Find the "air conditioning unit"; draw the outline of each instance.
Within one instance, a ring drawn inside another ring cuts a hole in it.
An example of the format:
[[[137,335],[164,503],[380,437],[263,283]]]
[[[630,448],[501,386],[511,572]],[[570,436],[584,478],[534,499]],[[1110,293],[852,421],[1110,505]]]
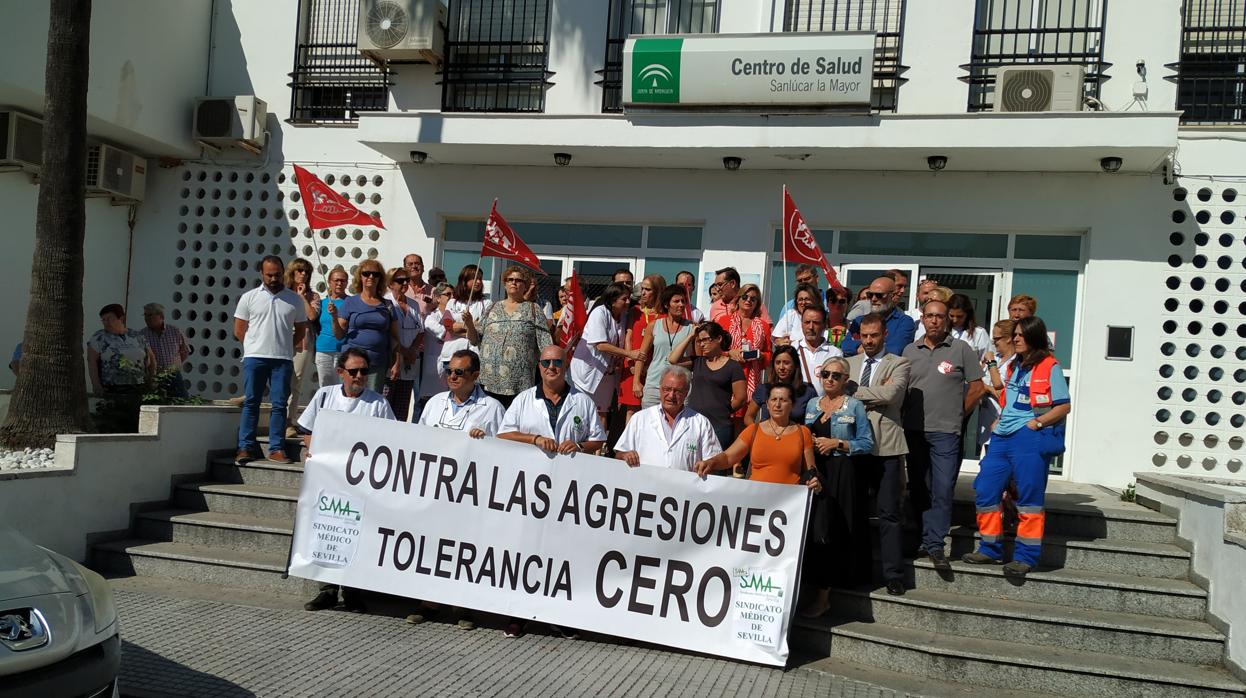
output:
[[[996,77],[994,103],[996,112],[1069,112],[1083,110],[1085,70],[1083,65],[1051,65],[1031,64],[1000,67]]]
[[[42,155],[42,138],[43,124],[41,120],[16,111],[0,111],[0,167],[16,167],[35,176],[41,171]]]
[[[105,196],[128,203],[141,202],[144,198],[147,167],[146,159],[108,145],[99,144],[88,146],[87,157],[86,188],[87,196]]]
[[[192,136],[194,140],[213,146],[242,145],[251,149],[264,147],[267,112],[266,102],[252,95],[229,97],[203,97],[196,100],[193,119]]]
[[[440,65],[444,55],[444,28],[447,22],[446,7],[441,0],[360,0],[359,9],[357,44],[361,53],[377,61],[400,62],[425,62]]]

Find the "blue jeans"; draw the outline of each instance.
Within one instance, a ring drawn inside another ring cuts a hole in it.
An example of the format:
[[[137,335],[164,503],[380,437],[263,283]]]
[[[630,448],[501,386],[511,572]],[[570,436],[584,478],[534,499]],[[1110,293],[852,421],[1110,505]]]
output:
[[[283,450],[288,401],[293,371],[293,361],[285,359],[247,357],[243,359],[244,397],[238,434],[238,450],[252,451],[258,448],[256,434],[260,408],[265,389],[268,388],[272,405],[269,428],[270,450]]]
[[[908,459],[910,474],[922,478],[929,496],[929,505],[922,513],[922,548],[928,552],[936,550],[943,552],[946,538],[951,524],[954,492],[961,461],[961,439],[960,434],[906,430],[905,434],[909,450]]]

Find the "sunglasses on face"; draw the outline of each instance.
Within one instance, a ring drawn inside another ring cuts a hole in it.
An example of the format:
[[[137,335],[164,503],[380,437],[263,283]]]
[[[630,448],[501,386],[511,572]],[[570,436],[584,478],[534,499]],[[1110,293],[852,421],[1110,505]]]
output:
[[[539,362],[540,366],[547,369],[552,368],[563,368],[564,359],[540,359]]]
[[[340,370],[343,370],[348,374],[353,377],[366,376],[369,372],[369,368],[344,368]]]
[[[379,272],[371,271],[365,271],[361,272],[361,276],[365,278],[379,278],[383,275]]]
[[[865,296],[870,299],[880,299],[885,298],[892,294],[881,292],[866,292]]]
[[[447,376],[451,376],[460,377],[467,375],[471,373],[471,369],[453,368],[447,368],[446,370]]]
[[[847,374],[840,372],[835,372],[823,370],[819,374],[821,378],[825,379],[829,378],[836,381],[847,379]]]
[[[1003,336],[996,336],[992,337],[992,341],[997,343],[1003,341],[1009,341],[1011,338]]]
[[[748,302],[753,303],[758,302],[759,296],[747,295],[741,297],[740,300],[744,302]]]
[[[391,282],[395,284],[402,285],[408,283],[409,279],[407,278],[394,278]]]

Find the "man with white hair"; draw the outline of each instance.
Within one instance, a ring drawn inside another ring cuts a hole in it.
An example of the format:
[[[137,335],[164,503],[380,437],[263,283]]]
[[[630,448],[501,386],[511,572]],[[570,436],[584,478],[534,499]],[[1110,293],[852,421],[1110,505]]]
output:
[[[148,303],[143,307],[145,326],[141,332],[155,356],[157,374],[172,370],[175,373],[164,378],[173,397],[185,397],[189,396],[180,368],[190,354],[190,349],[184,336],[180,329],[165,322],[165,307],[158,303]]]
[[[635,414],[628,423],[615,446],[615,456],[634,468],[641,464],[691,471],[696,462],[709,458],[722,451],[712,425],[706,417],[685,406],[692,378],[688,369],[678,366],[668,366],[662,373],[660,379],[660,402]]]

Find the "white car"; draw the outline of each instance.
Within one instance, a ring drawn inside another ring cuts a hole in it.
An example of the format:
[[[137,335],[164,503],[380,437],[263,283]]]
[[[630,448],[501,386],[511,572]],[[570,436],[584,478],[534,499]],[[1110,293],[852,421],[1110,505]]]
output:
[[[88,698],[119,697],[117,681],[121,654],[118,617],[111,587],[101,576],[66,557],[37,546],[8,526],[0,526],[0,694],[28,696],[82,696]]]

